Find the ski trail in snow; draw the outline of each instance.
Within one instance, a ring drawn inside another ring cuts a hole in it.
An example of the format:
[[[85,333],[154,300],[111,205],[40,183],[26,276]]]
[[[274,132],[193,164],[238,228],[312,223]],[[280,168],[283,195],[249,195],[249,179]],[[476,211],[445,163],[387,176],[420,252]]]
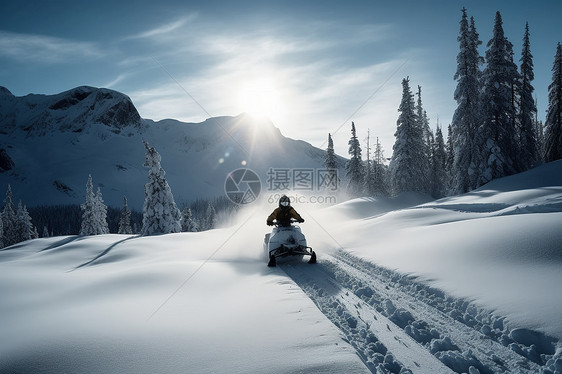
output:
[[[371,372],[376,373],[382,372],[407,373],[404,369],[409,369],[411,373],[433,373],[437,374],[454,373],[386,317],[366,303],[328,274],[322,264],[315,266],[305,266],[299,264],[294,266],[290,265],[282,266],[283,270],[299,285],[316,304],[321,311],[342,331],[344,339],[356,349],[357,353]]]
[[[503,318],[463,300],[446,296],[443,292],[417,282],[411,278],[366,262],[341,251],[332,256],[323,254],[318,264],[311,266],[299,263],[280,264],[282,269],[291,277],[316,304],[321,311],[340,329],[344,337],[355,349],[367,367],[374,373],[496,373],[501,372],[538,373],[554,353],[554,340],[540,333],[522,329],[510,330],[506,325]]]

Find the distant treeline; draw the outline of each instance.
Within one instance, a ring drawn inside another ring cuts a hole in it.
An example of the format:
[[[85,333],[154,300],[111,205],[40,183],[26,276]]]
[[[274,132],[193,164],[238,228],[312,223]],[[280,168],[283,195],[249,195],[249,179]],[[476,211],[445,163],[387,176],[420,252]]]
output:
[[[82,217],[82,211],[79,204],[74,204],[70,205],[57,205],[29,207],[28,211],[34,225],[36,227],[40,237],[50,236],[71,235],[76,235],[80,232]],[[238,209],[238,205],[234,204],[226,197],[222,196],[214,199],[197,199],[188,205],[192,212],[193,218],[197,223],[205,221],[209,204],[214,207],[217,215],[217,225],[226,224],[229,216]],[[109,229],[111,233],[117,233],[118,231],[121,212],[121,207],[107,207],[107,221]],[[131,226],[134,233],[139,233],[142,226],[143,213],[140,211],[131,210]]]

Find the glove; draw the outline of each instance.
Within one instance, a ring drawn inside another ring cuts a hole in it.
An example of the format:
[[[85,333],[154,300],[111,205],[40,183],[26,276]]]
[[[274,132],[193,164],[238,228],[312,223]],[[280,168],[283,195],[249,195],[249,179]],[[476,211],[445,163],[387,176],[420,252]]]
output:
[[[266,222],[268,226],[273,226],[274,225],[273,221],[268,221]]]
[[[297,220],[298,223],[303,223],[304,221],[304,219],[300,218],[302,219]]]

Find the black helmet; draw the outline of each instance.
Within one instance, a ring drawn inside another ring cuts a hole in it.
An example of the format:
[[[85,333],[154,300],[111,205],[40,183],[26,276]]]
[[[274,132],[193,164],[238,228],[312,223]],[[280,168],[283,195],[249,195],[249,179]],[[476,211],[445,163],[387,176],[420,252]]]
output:
[[[280,198],[279,202],[279,206],[282,207],[286,207],[290,206],[290,198],[285,195],[284,195]]]

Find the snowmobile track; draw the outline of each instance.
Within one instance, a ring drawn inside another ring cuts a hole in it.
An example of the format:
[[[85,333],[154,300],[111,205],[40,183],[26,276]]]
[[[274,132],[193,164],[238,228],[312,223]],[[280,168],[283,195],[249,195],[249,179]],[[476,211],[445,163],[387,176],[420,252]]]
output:
[[[511,373],[538,373],[551,366],[556,340],[538,332],[524,329],[509,329],[504,318],[464,300],[448,296],[442,291],[430,287],[412,278],[359,259],[343,251],[339,251],[332,256],[324,254],[314,267],[297,264],[284,264],[280,266],[315,303],[325,316],[341,330],[344,339],[352,345],[372,373],[468,373],[472,374]]]

